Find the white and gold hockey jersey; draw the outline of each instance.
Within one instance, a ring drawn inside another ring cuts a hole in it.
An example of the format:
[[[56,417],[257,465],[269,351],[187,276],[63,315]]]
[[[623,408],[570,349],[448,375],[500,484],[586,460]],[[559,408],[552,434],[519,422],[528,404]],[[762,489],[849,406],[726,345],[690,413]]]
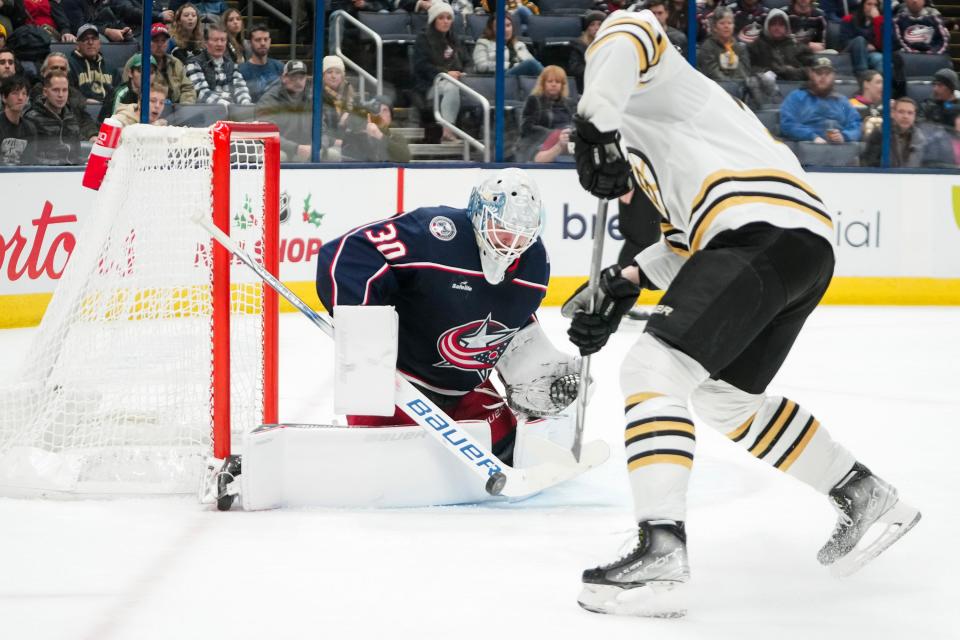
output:
[[[790,149],[773,138],[748,107],[692,67],[670,44],[659,22],[649,10],[637,12],[615,11],[604,22],[586,53],[585,89],[577,110],[603,132],[618,129],[638,183],[662,213],[664,240],[675,256],[687,256],[707,245],[719,232],[760,221],[784,228],[805,228],[831,241],[832,218],[821,200],[807,182],[804,171]],[[653,279],[662,286],[663,277]]]

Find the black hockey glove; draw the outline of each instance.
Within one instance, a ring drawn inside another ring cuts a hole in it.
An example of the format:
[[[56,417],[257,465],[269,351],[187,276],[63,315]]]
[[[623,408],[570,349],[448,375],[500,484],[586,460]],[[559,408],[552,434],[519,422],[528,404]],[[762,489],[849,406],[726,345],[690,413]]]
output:
[[[590,302],[586,289],[588,283],[584,283],[564,304],[561,310],[564,317],[573,318],[568,333],[571,342],[578,347],[581,355],[586,356],[597,352],[606,344],[611,334],[616,331],[622,318],[635,304],[640,292],[640,287],[620,275],[621,268],[618,264],[604,269],[601,274],[598,293],[592,313],[588,312]]]
[[[623,155],[619,143],[620,137],[618,131],[601,132],[588,120],[576,114],[574,118],[575,129],[574,138],[575,147],[574,152],[579,181],[582,187],[596,197],[607,199],[614,199],[628,192],[632,187],[630,179],[631,167]]]

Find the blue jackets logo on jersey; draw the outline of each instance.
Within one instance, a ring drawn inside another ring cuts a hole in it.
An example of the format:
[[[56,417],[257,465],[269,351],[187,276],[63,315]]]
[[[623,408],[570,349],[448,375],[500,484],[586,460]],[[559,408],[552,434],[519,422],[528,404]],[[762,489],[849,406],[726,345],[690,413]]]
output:
[[[440,367],[452,367],[466,371],[475,370],[482,380],[487,378],[490,369],[494,367],[517,330],[507,327],[491,318],[489,314],[485,319],[472,321],[445,331],[437,341],[437,348],[443,360],[433,365]]]
[[[447,241],[452,240],[456,235],[457,231],[454,222],[449,218],[445,216],[436,216],[429,222],[429,230],[433,236],[440,240]]]

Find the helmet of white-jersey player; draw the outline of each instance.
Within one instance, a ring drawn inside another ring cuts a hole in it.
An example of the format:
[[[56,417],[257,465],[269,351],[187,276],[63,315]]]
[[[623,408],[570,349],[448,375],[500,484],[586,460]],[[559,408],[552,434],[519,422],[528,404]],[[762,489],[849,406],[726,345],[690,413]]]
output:
[[[527,249],[535,243],[543,227],[544,211],[539,191],[535,183],[525,171],[517,168],[507,168],[486,179],[472,190],[468,210],[475,232],[485,279],[492,284],[498,284],[503,280],[507,270],[520,256]]]

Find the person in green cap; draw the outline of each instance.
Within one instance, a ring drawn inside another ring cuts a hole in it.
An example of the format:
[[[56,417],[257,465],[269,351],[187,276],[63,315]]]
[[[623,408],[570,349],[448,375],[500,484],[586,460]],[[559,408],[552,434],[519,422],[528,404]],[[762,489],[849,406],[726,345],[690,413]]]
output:
[[[140,53],[135,53],[126,63],[121,76],[124,82],[117,87],[113,91],[104,101],[98,116],[99,123],[114,114],[121,105],[139,102],[142,67],[142,57]],[[151,74],[157,74],[157,61],[151,54],[150,58]]]

